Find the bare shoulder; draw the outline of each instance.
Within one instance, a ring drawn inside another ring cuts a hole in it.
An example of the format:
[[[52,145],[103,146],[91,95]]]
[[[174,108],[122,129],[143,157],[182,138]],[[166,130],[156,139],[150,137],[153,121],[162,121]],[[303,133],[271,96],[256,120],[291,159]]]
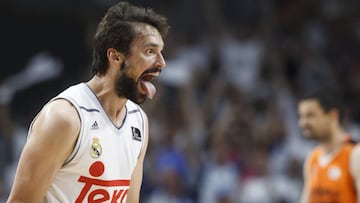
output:
[[[34,139],[41,142],[44,142],[44,144],[49,146],[52,144],[58,143],[55,145],[67,148],[70,150],[73,146],[75,142],[80,131],[80,118],[76,109],[69,101],[63,99],[59,99],[53,101],[49,103],[43,108],[34,122],[32,128],[30,132],[30,140]]]
[[[48,117],[48,119],[52,119],[52,118],[61,122],[66,122],[66,121],[70,122],[79,120],[80,122],[79,118],[78,113],[74,106],[68,101],[64,99],[57,99],[47,104],[44,108],[41,113],[44,116]]]
[[[355,178],[360,179],[360,170],[358,170],[360,167],[360,144],[356,144],[353,149],[351,153],[350,160],[350,168],[351,172]]]
[[[356,158],[354,159],[360,160],[360,143],[359,143],[355,145],[353,149],[351,154],[351,158]]]
[[[73,105],[68,101],[64,99],[60,99],[53,101],[48,104],[43,108],[38,117],[34,123],[34,128],[49,128],[63,130],[71,130],[71,129],[75,130],[80,129],[80,119],[77,111]]]

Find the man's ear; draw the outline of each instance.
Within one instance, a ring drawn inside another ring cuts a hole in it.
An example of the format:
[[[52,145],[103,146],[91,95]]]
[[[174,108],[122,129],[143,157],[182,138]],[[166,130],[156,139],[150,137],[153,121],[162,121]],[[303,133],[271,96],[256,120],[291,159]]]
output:
[[[107,49],[107,56],[109,63],[122,63],[122,62],[124,59],[124,55],[116,50],[117,49],[112,48],[108,48],[110,49]]]

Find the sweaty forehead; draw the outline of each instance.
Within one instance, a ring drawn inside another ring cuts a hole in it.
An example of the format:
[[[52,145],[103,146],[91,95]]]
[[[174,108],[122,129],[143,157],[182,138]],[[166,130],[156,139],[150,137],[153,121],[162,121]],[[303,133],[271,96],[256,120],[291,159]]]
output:
[[[151,45],[159,46],[161,49],[163,46],[163,40],[158,30],[154,27],[150,25],[146,24],[139,23],[134,27],[136,34],[134,41],[144,45],[149,44],[153,44]]]

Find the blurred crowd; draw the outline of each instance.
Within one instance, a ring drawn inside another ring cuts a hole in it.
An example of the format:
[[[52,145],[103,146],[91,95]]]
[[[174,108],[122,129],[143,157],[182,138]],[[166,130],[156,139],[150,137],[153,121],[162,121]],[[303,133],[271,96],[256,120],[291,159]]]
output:
[[[168,17],[171,29],[165,45],[164,53],[167,64],[160,77],[156,79],[157,94],[153,100],[145,102],[142,106],[149,116],[151,136],[145,164],[141,203],[295,203],[299,201],[302,185],[302,166],[304,159],[315,143],[302,137],[297,124],[297,99],[305,90],[329,83],[343,90],[346,106],[345,128],[356,139],[360,140],[360,25],[360,2],[356,0],[171,0],[129,1],[138,5],[149,6]],[[65,0],[51,1],[57,8],[40,0],[31,0],[33,7],[19,0],[1,2],[2,19],[0,75],[0,201],[5,200],[10,189],[14,172],[31,120],[47,101],[68,86],[89,79],[91,59],[91,41],[96,25],[106,8],[116,1],[74,1],[73,5]]]

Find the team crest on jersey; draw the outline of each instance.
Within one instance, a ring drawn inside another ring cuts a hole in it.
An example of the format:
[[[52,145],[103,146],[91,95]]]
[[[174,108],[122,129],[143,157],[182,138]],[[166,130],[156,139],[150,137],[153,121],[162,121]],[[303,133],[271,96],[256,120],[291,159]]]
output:
[[[99,139],[95,137],[96,138],[93,138],[90,150],[90,153],[91,157],[95,158],[99,158],[101,156],[102,152],[102,147],[99,142]]]
[[[141,133],[139,129],[135,127],[131,127],[132,131],[132,137],[134,140],[141,141]]]

